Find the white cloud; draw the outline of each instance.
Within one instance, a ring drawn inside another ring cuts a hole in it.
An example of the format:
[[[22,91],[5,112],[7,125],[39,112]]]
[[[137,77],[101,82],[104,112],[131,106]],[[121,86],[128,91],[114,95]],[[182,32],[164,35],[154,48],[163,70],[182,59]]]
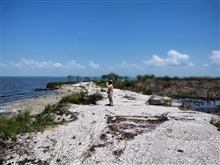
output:
[[[169,64],[174,65],[189,64],[188,59],[189,61],[189,56],[185,54],[181,54],[178,52],[174,50],[170,50],[168,53],[169,58],[165,59],[167,60]]]
[[[141,70],[143,69],[139,66],[133,63],[132,62],[131,66],[140,70]]]
[[[116,67],[122,68],[130,66],[129,65],[126,61],[122,61],[120,64],[116,64]]]
[[[185,54],[182,54],[174,50],[170,50],[168,53],[168,58],[162,58],[157,55],[153,55],[152,59],[148,60],[149,61],[144,61],[145,64],[148,65],[161,66],[170,65],[181,66],[179,65],[186,66],[193,66],[195,65],[191,62],[189,62],[189,56]]]
[[[95,69],[99,69],[100,67],[100,65],[99,64],[95,64],[93,61],[89,61],[89,66]]]
[[[65,66],[59,63],[54,63],[51,61],[46,61],[40,62],[32,60],[28,60],[24,58],[23,58],[19,61],[21,62],[16,63],[12,62],[9,63],[10,66],[15,67],[21,68],[24,67],[39,68],[44,68],[53,67],[51,68],[56,67],[56,68],[59,67],[63,67]]]
[[[218,50],[213,50],[211,55],[209,57],[211,61],[208,63],[201,65],[204,67],[217,66],[215,65],[219,66],[220,64],[220,51]]]
[[[156,55],[153,55],[152,59],[148,61],[144,61],[144,63],[148,65],[152,65],[161,66],[166,64],[164,59],[163,59]]]
[[[220,62],[220,51],[218,50],[213,50],[211,55],[208,57],[211,59],[211,63],[214,64],[218,64],[219,66]]]
[[[142,68],[135,64],[134,63],[130,64],[125,61],[122,61],[120,64],[116,64],[115,67],[120,68],[131,68],[131,67],[141,70]]]
[[[86,67],[81,65],[77,63],[73,60],[71,61],[69,61],[67,65],[67,67],[76,68],[82,69],[86,69]]]
[[[68,62],[67,63],[66,65],[56,62],[55,63],[51,61],[45,61],[41,62],[32,60],[27,60],[29,59],[22,58],[18,63],[10,62],[9,61],[9,66],[13,67],[24,68],[22,67],[38,68],[74,68],[85,69],[86,67],[81,65],[77,63],[73,60]]]
[[[7,65],[2,63],[1,62],[0,67],[7,67]]]

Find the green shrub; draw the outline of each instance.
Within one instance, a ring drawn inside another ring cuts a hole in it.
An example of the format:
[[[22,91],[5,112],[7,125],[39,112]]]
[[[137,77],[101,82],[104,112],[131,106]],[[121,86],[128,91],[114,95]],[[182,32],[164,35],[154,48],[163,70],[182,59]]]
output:
[[[96,94],[89,95],[85,97],[85,101],[84,104],[96,104],[98,100],[104,99],[102,98],[104,97],[100,94],[98,93],[94,93]]]
[[[105,81],[96,81],[95,84],[96,85],[102,88],[105,88],[106,86],[106,85]]]
[[[1,116],[0,121],[0,131],[1,129],[0,135],[0,139],[5,140],[9,139],[11,137],[15,136],[17,134],[28,132],[33,130],[32,123],[32,119],[29,112],[28,112],[19,113],[19,114],[15,116],[7,116],[5,115]]]
[[[97,101],[102,99],[103,97],[102,95],[98,93],[89,95],[85,92],[81,91],[81,92],[70,94],[72,95],[64,96],[59,103],[61,104],[66,103],[81,104],[85,105],[92,104],[96,104]]]
[[[79,104],[83,104],[84,99],[86,94],[84,93],[86,92],[82,92],[81,90],[81,92],[70,94],[72,95],[65,96],[61,99],[59,103],[61,104],[64,103],[68,103]]]
[[[47,83],[46,88],[53,89],[54,89],[58,86],[61,86],[65,84],[74,84],[76,83],[71,81],[69,82],[53,82]]]
[[[34,131],[43,131],[43,129],[47,126],[51,125],[56,124],[55,120],[55,116],[52,114],[47,114],[41,115],[43,114],[37,114],[39,115],[35,115],[37,116],[35,117],[33,122],[32,125],[34,129]]]
[[[56,87],[64,84],[64,82],[51,82],[47,84],[46,87],[52,89],[54,89]]]
[[[4,144],[3,141],[13,138],[17,135],[22,133],[26,133],[31,132],[44,130],[42,129],[46,127],[46,126],[51,125],[55,123],[55,116],[52,114],[45,112],[43,112],[37,115],[33,116],[30,115],[30,112],[26,111],[27,112],[22,112],[16,115],[11,116],[7,115],[4,115],[0,117],[0,143]]]
[[[48,104],[49,105],[45,106],[44,112],[43,110],[42,114],[53,114],[51,113],[59,115],[64,113],[68,111],[68,105],[64,103],[60,102],[57,104],[52,105]]]

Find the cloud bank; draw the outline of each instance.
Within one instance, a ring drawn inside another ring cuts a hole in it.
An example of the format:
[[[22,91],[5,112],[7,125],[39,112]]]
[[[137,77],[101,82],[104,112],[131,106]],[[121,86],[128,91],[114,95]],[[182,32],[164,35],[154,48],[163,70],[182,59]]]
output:
[[[71,68],[86,69],[86,67],[77,63],[73,60],[66,63],[68,64],[62,64],[58,62],[46,61],[41,62],[33,60],[30,60],[23,58],[17,63],[11,62],[10,61],[8,65],[4,64],[4,66],[12,67],[23,68],[28,68],[26,67],[31,68]]]
[[[143,69],[137,65],[133,63],[130,64],[125,61],[122,61],[121,63],[114,65],[118,68],[128,68],[132,67],[138,69]]]
[[[194,64],[193,63],[189,61],[189,56],[186,54],[182,54],[178,52],[175,50],[171,50],[167,52],[168,56],[167,58],[162,58],[157,55],[153,55],[152,59],[145,61],[143,62],[147,65],[156,66],[167,66],[165,65],[172,66],[194,66]]]

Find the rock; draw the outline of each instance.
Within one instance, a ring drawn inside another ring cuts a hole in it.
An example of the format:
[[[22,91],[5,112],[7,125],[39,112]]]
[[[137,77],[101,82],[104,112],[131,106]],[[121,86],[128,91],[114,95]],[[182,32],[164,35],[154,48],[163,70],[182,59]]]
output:
[[[35,91],[47,91],[47,88],[37,88],[35,89],[33,90]]]
[[[215,126],[219,129],[217,130],[220,131],[220,117],[219,116],[215,116],[214,118],[213,116],[210,122],[210,124],[214,125]]]
[[[107,92],[107,90],[105,89],[101,89],[101,92]]]
[[[152,105],[160,105],[167,106],[171,106],[171,98],[167,97],[158,96],[156,95],[152,95],[148,101],[149,104]]]
[[[0,110],[0,116],[4,114],[16,114],[22,111],[23,110],[17,109],[13,109],[15,110]]]

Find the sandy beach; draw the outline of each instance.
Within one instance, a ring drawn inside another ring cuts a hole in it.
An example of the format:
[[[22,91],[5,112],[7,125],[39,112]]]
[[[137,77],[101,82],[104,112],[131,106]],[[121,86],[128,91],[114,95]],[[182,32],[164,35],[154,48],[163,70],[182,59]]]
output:
[[[171,107],[148,105],[146,103],[150,96],[124,90],[114,89],[114,93],[113,98],[114,102],[114,106],[106,106],[108,101],[106,92],[101,92],[101,88],[96,86],[91,82],[87,83],[82,83],[71,85],[64,85],[53,95],[15,103],[7,107],[8,110],[29,110],[34,114],[41,112],[47,104],[55,104],[64,96],[77,91],[86,90],[90,93],[100,92],[104,97],[97,105],[80,105],[72,104],[69,111],[78,113],[77,120],[61,125],[47,129],[43,132],[30,133],[23,135],[19,135],[19,139],[15,146],[9,150],[5,157],[7,161],[6,164],[23,164],[74,165],[93,165],[98,164],[103,165],[107,164],[118,165],[135,165],[139,164],[152,165],[168,165],[179,164],[184,165],[188,164],[193,165],[215,165],[220,164],[220,133],[214,125],[210,124],[210,120],[215,115],[187,110],[183,111],[176,107]]]

